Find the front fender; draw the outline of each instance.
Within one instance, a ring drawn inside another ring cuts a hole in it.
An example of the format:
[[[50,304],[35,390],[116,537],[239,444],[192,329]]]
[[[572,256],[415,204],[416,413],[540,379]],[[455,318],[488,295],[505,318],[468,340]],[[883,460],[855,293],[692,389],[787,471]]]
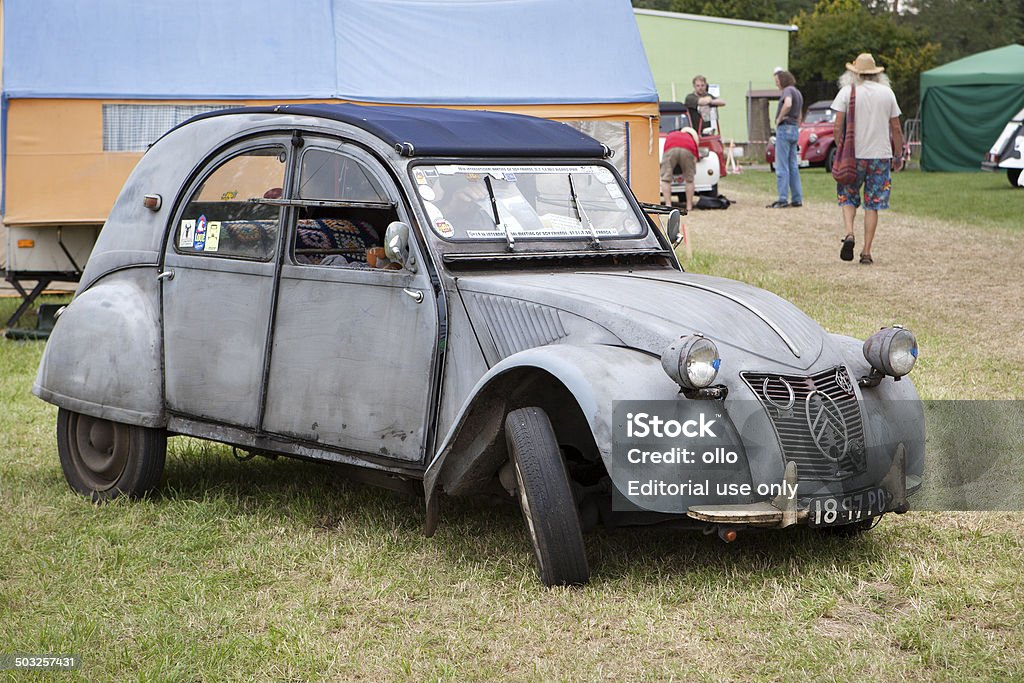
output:
[[[76,296],[59,317],[45,349],[32,391],[37,397],[66,409],[104,419],[148,427],[165,427],[161,364],[162,350],[159,309],[159,286],[152,266],[119,271],[107,276]]]
[[[660,359],[632,349],[602,345],[568,345],[560,344],[529,349],[509,356],[494,366],[477,382],[425,473],[424,482],[428,515],[427,534],[431,534],[436,526],[438,489],[450,495],[465,494],[490,481],[508,457],[503,438],[503,420],[508,411],[544,399],[521,387],[537,386],[538,392],[563,387],[577,404],[599,454],[610,471],[612,450],[613,400],[678,399],[679,388],[663,371]]]

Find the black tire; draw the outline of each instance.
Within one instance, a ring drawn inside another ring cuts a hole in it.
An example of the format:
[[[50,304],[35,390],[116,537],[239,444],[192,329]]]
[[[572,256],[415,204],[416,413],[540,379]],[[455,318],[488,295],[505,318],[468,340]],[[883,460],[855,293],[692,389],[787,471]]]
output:
[[[140,497],[150,492],[157,486],[163,473],[166,451],[166,434],[161,430],[114,422],[81,414],[61,408],[57,418],[57,442],[59,459],[66,479],[73,490],[98,502],[115,498],[119,496]]]
[[[769,169],[771,173],[775,173],[775,167],[774,163],[769,163]]]
[[[834,537],[851,539],[860,537],[875,527],[880,521],[882,517],[875,517],[875,518],[838,526],[821,527],[820,531],[825,534]]]
[[[1007,174],[1009,182],[1012,186],[1016,188],[1022,187],[1018,184],[1022,169],[1012,169],[1007,169]]]
[[[825,162],[825,168],[826,172],[830,174],[832,170],[833,163],[836,149],[834,145],[830,147],[830,148],[827,154]]]
[[[585,584],[589,579],[589,571],[576,502],[573,497],[566,468],[550,420],[541,408],[528,407],[510,411],[505,420],[506,440],[516,476],[518,497],[527,528],[541,580],[547,586]]]

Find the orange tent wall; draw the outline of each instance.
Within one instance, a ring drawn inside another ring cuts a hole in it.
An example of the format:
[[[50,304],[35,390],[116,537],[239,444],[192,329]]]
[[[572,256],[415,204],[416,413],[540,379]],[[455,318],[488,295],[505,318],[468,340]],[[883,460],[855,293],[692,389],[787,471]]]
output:
[[[38,99],[13,99],[8,102],[6,161],[6,203],[4,221],[6,225],[53,224],[98,224],[104,221],[122,186],[143,153],[103,152],[102,105],[107,104],[221,104],[231,106],[270,104],[266,101],[194,101]],[[485,109],[526,114],[562,121],[587,120],[628,121],[630,134],[630,172],[632,189],[642,201],[658,202],[658,113],[656,103],[629,103],[625,104],[539,105],[454,107],[468,109]]]

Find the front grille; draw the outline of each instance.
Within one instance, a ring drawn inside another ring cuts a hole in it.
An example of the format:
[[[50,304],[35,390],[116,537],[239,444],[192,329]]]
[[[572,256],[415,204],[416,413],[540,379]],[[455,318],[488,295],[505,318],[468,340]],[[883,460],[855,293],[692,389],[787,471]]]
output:
[[[811,376],[802,376],[756,373],[740,373],[742,377],[768,412],[786,460],[796,462],[801,478],[841,479],[865,471],[864,432],[860,409],[853,389],[854,381],[845,367],[840,366]]]

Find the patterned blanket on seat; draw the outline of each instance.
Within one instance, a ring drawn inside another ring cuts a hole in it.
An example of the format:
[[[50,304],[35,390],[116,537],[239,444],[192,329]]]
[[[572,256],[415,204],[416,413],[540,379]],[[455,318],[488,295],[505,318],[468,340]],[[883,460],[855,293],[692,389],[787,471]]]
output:
[[[382,244],[376,230],[367,221],[340,219],[300,219],[297,226],[296,250],[313,250],[334,253],[341,253],[351,260],[366,261],[366,249]],[[319,262],[319,258],[313,255],[313,261]]]

